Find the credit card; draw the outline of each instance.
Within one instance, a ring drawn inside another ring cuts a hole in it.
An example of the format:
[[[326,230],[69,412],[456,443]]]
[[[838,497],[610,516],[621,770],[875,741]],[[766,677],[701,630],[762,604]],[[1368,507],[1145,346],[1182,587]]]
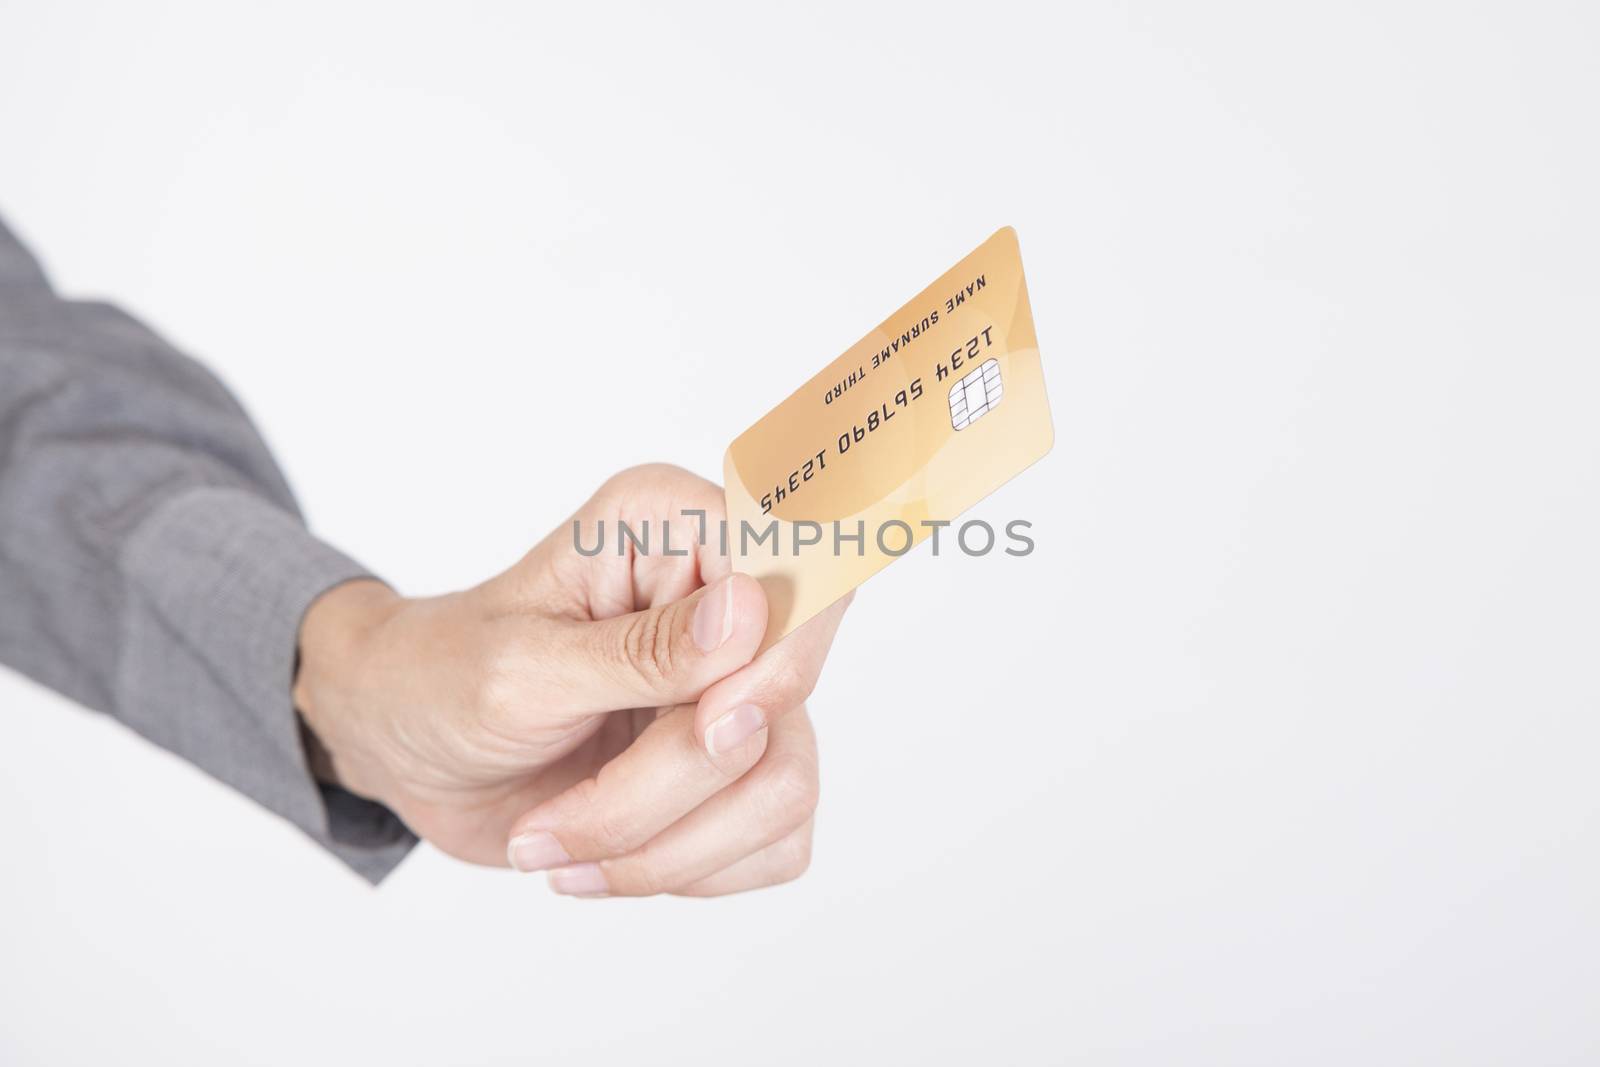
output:
[[[941,535],[940,550],[955,551],[953,519],[1050,451],[1053,431],[1016,233],[1007,226],[994,235],[738,437],[725,454],[724,475],[728,522],[725,537],[736,570],[757,577],[766,591],[770,615],[764,650],[928,537]]]

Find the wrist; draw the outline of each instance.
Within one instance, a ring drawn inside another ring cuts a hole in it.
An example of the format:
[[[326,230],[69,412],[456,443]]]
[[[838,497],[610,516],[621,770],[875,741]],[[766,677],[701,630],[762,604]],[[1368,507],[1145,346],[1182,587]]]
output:
[[[293,702],[307,729],[307,756],[313,772],[321,780],[334,782],[358,794],[377,800],[361,739],[371,728],[363,721],[360,676],[374,638],[405,601],[384,583],[371,579],[355,579],[333,587],[314,600],[303,617],[299,633],[297,668],[292,690]]]

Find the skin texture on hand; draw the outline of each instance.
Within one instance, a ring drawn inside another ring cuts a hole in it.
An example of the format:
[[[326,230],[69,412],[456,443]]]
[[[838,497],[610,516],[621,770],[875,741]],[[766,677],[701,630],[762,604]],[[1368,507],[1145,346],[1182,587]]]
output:
[[[575,552],[569,520],[506,572],[466,591],[433,598],[405,599],[375,580],[345,583],[315,601],[302,624],[295,701],[341,785],[394,810],[414,831],[450,855],[476,863],[549,871],[551,888],[574,895],[723,894],[791,880],[809,863],[818,778],[815,738],[805,708],[849,599],[842,600],[757,658],[753,656],[764,634],[768,609],[760,586],[717,554],[715,532],[698,546],[699,510],[712,532],[724,514],[721,488],[678,468],[651,465],[624,472],[607,482],[575,516],[588,540],[602,519],[610,542],[598,556]],[[675,549],[691,545],[688,555],[616,553],[617,521],[637,530],[647,521],[653,531],[671,522]]]

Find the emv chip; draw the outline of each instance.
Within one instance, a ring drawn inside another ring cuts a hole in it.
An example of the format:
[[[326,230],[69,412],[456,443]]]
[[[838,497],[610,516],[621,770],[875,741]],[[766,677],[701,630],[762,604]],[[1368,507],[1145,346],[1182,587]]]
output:
[[[1002,397],[1002,386],[998,361],[990,358],[980,366],[963,377],[952,386],[949,395],[949,403],[953,428],[958,431],[962,430],[985,414],[999,403]]]

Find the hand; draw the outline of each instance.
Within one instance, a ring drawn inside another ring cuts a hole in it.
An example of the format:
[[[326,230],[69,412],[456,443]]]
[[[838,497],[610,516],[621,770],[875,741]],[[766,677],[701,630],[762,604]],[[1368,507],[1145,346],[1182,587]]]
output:
[[[564,524],[508,571],[471,590],[435,598],[407,599],[372,580],[342,584],[315,601],[303,621],[295,701],[343,787],[386,805],[413,829],[448,854],[477,863],[549,870],[552,888],[573,895],[722,894],[788,881],[806,870],[818,782],[815,738],[804,708],[849,599],[842,600],[755,659],[768,619],[762,587],[716,553],[723,502],[720,488],[676,467],[652,466],[627,471],[610,480],[576,515],[587,545],[603,519],[609,545],[588,558],[573,550],[572,523]],[[636,530],[649,520],[652,554],[616,552],[618,519]],[[670,521],[674,551],[690,548],[687,556],[661,554],[658,534]],[[708,547],[698,546],[700,524],[683,510],[704,510]]]

